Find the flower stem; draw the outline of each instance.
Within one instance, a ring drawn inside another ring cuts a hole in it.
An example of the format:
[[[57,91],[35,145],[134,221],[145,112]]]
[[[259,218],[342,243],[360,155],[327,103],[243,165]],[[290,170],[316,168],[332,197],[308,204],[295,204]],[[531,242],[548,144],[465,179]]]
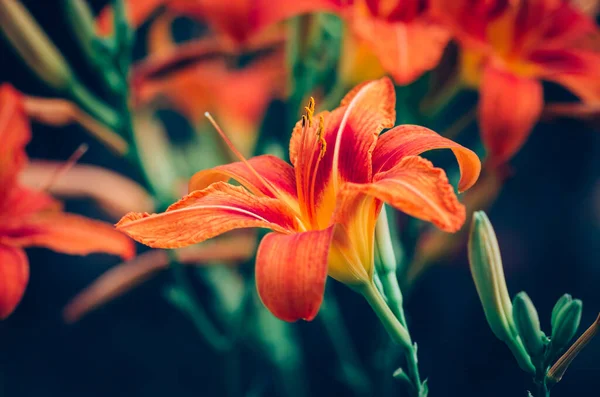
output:
[[[367,395],[371,387],[369,378],[361,364],[347,329],[344,323],[335,294],[330,290],[326,292],[324,301],[317,318],[320,319],[330,338],[334,349],[340,361],[342,374],[345,382],[355,390],[360,395]]]
[[[436,118],[443,111],[462,90],[464,86],[459,76],[457,75],[451,78],[438,92],[428,95],[420,104],[420,111],[432,118]]]
[[[373,283],[369,283],[359,288],[359,292],[363,295],[378,317],[393,341],[403,347],[408,367],[408,376],[412,384],[414,395],[418,397],[426,397],[426,389],[420,379],[417,356],[416,345],[413,345],[411,338],[406,328],[400,322],[389,307]]]
[[[171,294],[171,300],[189,316],[199,333],[203,338],[215,351],[223,353],[230,351],[233,346],[232,341],[222,334],[211,321],[206,311],[200,304],[196,298],[193,288],[186,275],[182,265],[175,256],[175,251],[169,250],[167,253],[170,259],[170,263],[177,286],[181,294]]]
[[[537,393],[535,397],[550,397],[550,389],[549,389],[544,381],[537,383]]]
[[[80,105],[83,110],[90,114],[110,128],[115,131],[121,131],[120,116],[115,110],[93,94],[75,78],[73,78],[67,88],[67,91],[72,98]]]

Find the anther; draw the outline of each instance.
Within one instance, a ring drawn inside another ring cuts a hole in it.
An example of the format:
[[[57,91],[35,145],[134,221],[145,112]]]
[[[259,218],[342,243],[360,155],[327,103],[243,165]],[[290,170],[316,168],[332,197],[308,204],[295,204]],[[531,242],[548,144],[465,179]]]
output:
[[[327,144],[324,138],[324,117],[321,115],[319,118],[319,125],[317,131],[317,136],[320,146],[320,158],[323,158],[325,154],[326,150]]]

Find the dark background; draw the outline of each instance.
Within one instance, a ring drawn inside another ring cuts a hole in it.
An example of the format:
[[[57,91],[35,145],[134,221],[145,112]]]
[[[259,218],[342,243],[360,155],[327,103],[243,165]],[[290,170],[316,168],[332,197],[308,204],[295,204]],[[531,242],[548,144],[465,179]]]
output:
[[[72,296],[119,261],[109,256],[70,257],[45,250],[30,249],[28,253],[31,265],[31,279],[25,297],[14,314],[0,325],[0,396],[222,396],[229,379],[221,364],[221,357],[200,340],[189,320],[163,299],[163,289],[172,279],[167,271],[71,326],[63,323],[60,311]],[[499,237],[510,295],[526,290],[538,308],[543,328],[549,333],[549,316],[554,303],[565,291],[585,302],[581,330],[594,321],[600,308],[600,252],[598,248],[600,221],[600,133],[573,119],[539,124],[523,149],[512,161],[513,176],[507,181],[489,216]],[[494,337],[486,322],[469,273],[465,250],[457,258],[433,267],[417,282],[406,301],[412,336],[418,342],[421,374],[430,378],[431,396],[524,396],[531,385],[529,377],[519,370],[507,347]],[[110,168],[139,180],[124,160],[115,157],[103,147],[88,138],[78,127],[55,129],[34,125],[34,138],[27,151],[32,158],[65,160],[83,140],[91,145],[82,161]],[[295,325],[301,336],[310,395],[351,395],[335,373],[335,356],[319,321]],[[383,343],[380,327],[365,302],[345,287],[330,279],[328,284],[338,293],[344,315],[365,367],[376,368],[378,363],[371,353]],[[560,384],[553,391],[552,396],[596,396],[600,367],[600,340],[594,340],[575,361]],[[73,66],[85,79],[85,66],[77,64],[77,48],[55,1],[25,1]],[[0,82],[8,81],[27,94],[52,96],[22,63],[4,40],[0,40]],[[264,373],[265,395],[277,395],[269,367],[243,347],[241,364],[244,381],[249,384],[256,373]],[[67,210],[110,221],[90,200],[67,201]],[[547,97],[559,97],[564,93],[548,86]],[[393,395],[403,395],[400,387],[393,382],[397,390]],[[104,1],[94,1],[96,10]]]

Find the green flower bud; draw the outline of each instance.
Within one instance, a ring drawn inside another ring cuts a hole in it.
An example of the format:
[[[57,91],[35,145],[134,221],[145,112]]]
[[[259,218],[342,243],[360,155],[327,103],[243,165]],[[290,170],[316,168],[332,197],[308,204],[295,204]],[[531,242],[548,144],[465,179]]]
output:
[[[55,89],[64,89],[70,83],[72,76],[71,70],[63,56],[23,5],[18,0],[2,0],[0,4],[0,30],[5,36],[32,71],[42,80]]]
[[[468,246],[469,259],[472,276],[489,325],[495,335],[508,345],[523,370],[532,373],[536,370],[520,339],[513,320],[513,308],[509,297],[503,270],[501,257],[496,236],[490,221],[483,211],[476,211],[473,216]]]
[[[531,357],[538,357],[543,354],[545,346],[544,340],[545,336],[541,329],[538,314],[536,309],[528,295],[524,292],[521,292],[515,296],[513,303],[513,317],[515,324],[525,348]]]
[[[554,329],[556,322],[556,320],[558,314],[565,306],[573,301],[572,296],[569,294],[564,294],[556,303],[552,311],[551,318],[551,324]]]
[[[93,57],[95,54],[92,43],[97,36],[95,30],[96,24],[91,10],[87,3],[87,2],[79,0],[64,0],[63,5],[68,20],[71,25],[76,37],[81,45],[84,51],[88,57]]]
[[[562,351],[574,336],[580,324],[582,312],[582,300],[575,299],[563,307],[556,316],[556,320],[553,325],[551,342],[555,351]]]

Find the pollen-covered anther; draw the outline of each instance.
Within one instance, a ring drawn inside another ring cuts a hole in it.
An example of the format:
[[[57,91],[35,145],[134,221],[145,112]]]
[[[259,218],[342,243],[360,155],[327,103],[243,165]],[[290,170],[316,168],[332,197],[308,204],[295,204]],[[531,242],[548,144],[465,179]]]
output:
[[[304,107],[304,108],[306,112],[306,117],[308,121],[308,126],[312,128],[312,123],[315,110],[315,101],[313,97],[310,97],[310,99],[308,105]]]
[[[319,153],[320,158],[323,158],[326,152],[327,144],[325,140],[323,135],[324,131],[324,118],[321,114],[319,117],[319,125],[317,131],[317,137],[319,142],[320,148],[320,155]]]

